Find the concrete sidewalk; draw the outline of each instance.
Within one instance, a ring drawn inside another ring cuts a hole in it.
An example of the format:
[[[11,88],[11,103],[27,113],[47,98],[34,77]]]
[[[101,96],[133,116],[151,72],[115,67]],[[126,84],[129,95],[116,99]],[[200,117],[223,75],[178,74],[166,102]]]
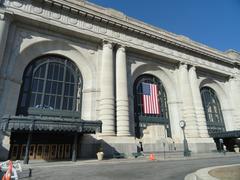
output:
[[[111,159],[107,159],[100,161],[96,159],[80,159],[75,162],[69,161],[55,161],[35,160],[30,160],[28,165],[22,164],[23,169],[27,169],[32,168],[32,169],[37,168],[59,167],[73,166],[88,165],[110,164],[127,163],[129,163],[150,162],[148,154],[147,156],[144,156],[136,158],[131,158]],[[240,158],[240,154],[233,153],[229,152],[224,155],[223,153],[203,153],[193,154],[189,157],[183,157],[185,156],[179,157],[166,157],[164,158],[163,154],[158,155],[160,154],[155,155],[155,161],[167,161],[186,160],[200,159],[215,158],[233,157],[237,157]]]

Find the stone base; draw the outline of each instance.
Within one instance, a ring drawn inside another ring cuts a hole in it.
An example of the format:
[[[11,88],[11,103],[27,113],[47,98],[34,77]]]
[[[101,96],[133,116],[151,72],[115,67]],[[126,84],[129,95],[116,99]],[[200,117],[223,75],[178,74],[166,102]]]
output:
[[[78,158],[97,158],[96,154],[101,148],[104,153],[104,158],[112,158],[114,153],[125,153],[125,155],[131,157],[132,153],[140,151],[140,145],[139,140],[132,136],[120,136],[122,137],[113,136],[89,135],[84,135],[79,138],[78,153]],[[183,151],[184,149],[182,143],[174,143],[173,141],[169,141],[169,139],[161,139],[154,142],[150,142],[142,141],[143,152],[154,152],[173,151]],[[212,138],[189,138],[188,140],[189,150],[193,153],[203,153],[216,151],[216,146]],[[10,147],[10,134],[0,134],[1,145],[0,146],[0,159],[1,161],[9,159],[8,158]]]
[[[217,150],[216,145],[213,139],[211,138],[188,138],[189,149],[194,153],[201,153],[212,152]]]
[[[126,155],[131,157],[133,152],[137,152],[140,151],[140,145],[139,140],[132,137],[128,137],[106,136],[98,136],[84,135],[80,142],[79,154],[79,158],[96,158],[96,154],[101,146],[103,150],[105,158],[112,158],[114,153],[125,153]],[[144,152],[154,152],[173,151],[184,151],[183,143],[175,143],[171,142],[166,139],[166,141],[159,141],[155,143],[149,143],[143,142],[142,146]],[[189,150],[193,153],[206,153],[216,151],[216,146],[211,138],[201,138],[197,139],[189,139],[188,146],[189,144]]]

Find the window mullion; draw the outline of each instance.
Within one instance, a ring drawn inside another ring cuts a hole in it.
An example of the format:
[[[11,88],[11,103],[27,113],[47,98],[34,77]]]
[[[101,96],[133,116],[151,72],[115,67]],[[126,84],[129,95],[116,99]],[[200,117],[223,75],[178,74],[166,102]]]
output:
[[[45,76],[44,77],[43,89],[41,101],[41,105],[43,106],[43,104],[46,92],[46,88],[47,78],[48,73],[49,63],[50,63],[48,59],[47,61],[46,66]]]
[[[61,102],[60,107],[61,111],[63,109],[64,93],[65,89],[66,77],[67,66],[67,62],[65,59],[64,66],[64,72],[62,86],[62,87]]]
[[[76,110],[75,107],[76,109],[77,97],[78,83],[77,75],[76,77],[75,75],[76,83],[74,80],[74,90],[73,103],[72,111],[75,111],[73,110],[77,111]]]

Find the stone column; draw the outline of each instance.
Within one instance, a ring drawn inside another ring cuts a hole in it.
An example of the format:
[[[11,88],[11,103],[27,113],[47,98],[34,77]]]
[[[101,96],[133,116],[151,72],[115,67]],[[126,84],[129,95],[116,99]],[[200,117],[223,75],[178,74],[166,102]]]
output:
[[[121,46],[119,47],[118,48],[116,54],[116,105],[117,113],[116,111],[117,117],[117,136],[128,136],[130,135],[129,126],[129,111],[128,92],[127,73],[127,67],[126,56],[125,47]]]
[[[0,67],[1,67],[3,60],[3,58],[5,50],[6,43],[8,35],[9,26],[11,22],[11,18],[5,14],[1,12],[0,13]]]
[[[4,56],[6,45],[6,40],[7,42],[9,28],[11,21],[12,20],[11,15],[5,13],[0,11],[0,70],[3,63]],[[3,91],[3,87],[4,79],[2,74],[0,74],[0,98],[2,95]]]
[[[207,129],[206,120],[201,97],[200,90],[197,78],[196,68],[193,65],[189,70],[189,79],[192,92],[193,97],[193,101],[195,110],[196,119],[199,135],[201,137],[209,137]]]
[[[179,69],[179,74],[180,86],[183,104],[182,110],[183,112],[183,117],[186,122],[186,129],[185,127],[186,132],[186,136],[189,138],[195,138],[199,137],[197,129],[196,117],[195,115],[193,103],[192,93],[190,84],[189,79],[188,69],[187,64],[181,63]]]
[[[100,109],[100,113],[99,111],[100,119],[103,123],[102,128],[102,135],[109,135],[107,136],[115,135],[115,109],[114,88],[114,73],[113,52],[113,47],[111,43],[104,41],[103,44],[102,58],[101,71],[100,88],[101,86],[100,99],[100,103],[99,101]]]

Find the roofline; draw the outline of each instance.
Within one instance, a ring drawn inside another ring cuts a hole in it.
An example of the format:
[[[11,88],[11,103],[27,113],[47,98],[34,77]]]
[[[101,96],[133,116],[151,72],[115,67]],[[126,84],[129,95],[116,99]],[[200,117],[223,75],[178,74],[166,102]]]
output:
[[[240,64],[240,55],[236,57],[228,56],[228,52],[223,52],[216,49],[211,48],[207,46],[191,40],[185,36],[179,35],[174,34],[153,26],[127,16],[120,12],[113,9],[105,8],[83,0],[33,0],[40,2],[45,2],[73,11],[90,18],[107,24],[111,24],[112,26],[133,32],[142,36],[160,41],[176,47],[180,48],[202,55],[230,64]],[[120,14],[116,17],[111,14],[111,11]]]

